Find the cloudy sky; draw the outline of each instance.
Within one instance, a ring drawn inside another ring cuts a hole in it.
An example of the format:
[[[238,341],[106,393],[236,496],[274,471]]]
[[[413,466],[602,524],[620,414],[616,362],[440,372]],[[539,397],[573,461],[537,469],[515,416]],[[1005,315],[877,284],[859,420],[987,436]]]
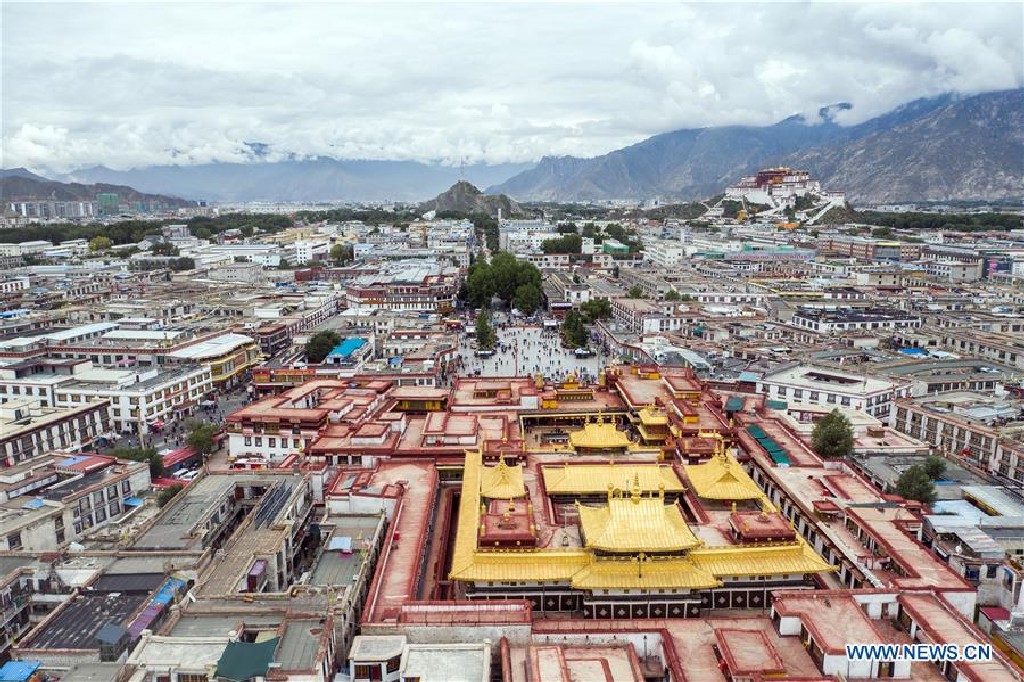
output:
[[[823,105],[843,101],[854,104],[841,121],[857,123],[912,99],[952,91],[971,93],[1022,86],[1024,7],[1021,3],[782,3],[482,4],[300,3],[288,4],[4,2],[2,6],[2,166],[58,170],[101,164],[114,168],[251,159],[253,141],[267,145],[268,157],[326,155],[342,158],[411,159],[446,163],[528,161],[550,154],[596,155],[674,128],[730,124],[768,124],[795,113],[814,113]]]

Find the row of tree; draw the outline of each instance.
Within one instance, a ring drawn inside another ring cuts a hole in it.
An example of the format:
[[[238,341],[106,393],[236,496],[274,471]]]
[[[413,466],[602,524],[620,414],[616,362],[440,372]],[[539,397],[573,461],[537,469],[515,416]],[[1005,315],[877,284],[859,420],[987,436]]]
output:
[[[77,239],[91,240],[98,235],[110,240],[111,245],[136,243],[143,240],[146,235],[160,232],[161,228],[179,221],[167,220],[128,220],[107,225],[99,223],[85,224],[61,224],[28,226],[0,230],[0,243],[16,243],[26,241],[44,240],[56,243]],[[267,233],[274,233],[292,226],[293,222],[290,217],[282,215],[232,213],[214,217],[196,217],[185,222],[195,237],[206,239],[232,229],[239,229],[243,237],[251,237],[257,229]]]

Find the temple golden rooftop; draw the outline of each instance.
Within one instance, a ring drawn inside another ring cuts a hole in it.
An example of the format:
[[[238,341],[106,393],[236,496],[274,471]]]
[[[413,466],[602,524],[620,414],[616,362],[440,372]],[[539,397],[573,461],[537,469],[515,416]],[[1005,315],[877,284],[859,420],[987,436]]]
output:
[[[480,493],[482,497],[492,499],[514,499],[527,496],[523,476],[523,467],[520,463],[509,467],[502,458],[497,465],[492,467],[482,467],[480,474]]]
[[[549,495],[567,496],[572,495],[605,495],[610,487],[624,490],[629,489],[634,481],[638,482],[641,492],[652,493],[662,490],[668,493],[681,493],[685,490],[683,484],[670,466],[662,464],[565,464],[556,466],[545,466],[541,467],[545,489]]]
[[[617,429],[615,423],[605,422],[595,423],[592,422],[585,424],[584,429],[570,433],[570,443],[574,449],[588,449],[597,450],[630,448],[633,444],[625,434]]]
[[[716,500],[758,500],[764,498],[764,493],[731,455],[720,452],[704,463],[685,466],[684,470],[695,492],[700,498]]]
[[[701,545],[687,525],[680,508],[675,504],[666,505],[662,496],[654,497],[641,497],[638,484],[628,496],[609,497],[606,505],[594,507],[576,503],[585,547],[602,551],[622,553],[656,552],[680,552]]]

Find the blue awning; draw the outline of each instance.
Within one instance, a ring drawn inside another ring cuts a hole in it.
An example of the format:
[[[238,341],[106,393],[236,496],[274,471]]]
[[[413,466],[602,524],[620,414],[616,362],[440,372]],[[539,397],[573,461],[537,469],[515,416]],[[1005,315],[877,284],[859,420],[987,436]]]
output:
[[[142,499],[133,496],[125,499],[124,502],[125,506],[141,506],[145,503]]]

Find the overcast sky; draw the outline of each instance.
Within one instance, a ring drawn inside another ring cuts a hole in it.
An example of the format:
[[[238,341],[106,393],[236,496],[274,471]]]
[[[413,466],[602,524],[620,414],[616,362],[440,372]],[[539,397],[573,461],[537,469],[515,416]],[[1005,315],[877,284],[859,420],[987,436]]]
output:
[[[910,100],[949,91],[972,93],[1022,86],[1024,3],[981,3],[545,4],[401,4],[15,3],[4,1],[2,61],[3,166],[58,170],[101,164],[119,169],[156,164],[246,160],[249,141],[269,144],[270,157],[326,155],[342,158],[411,159],[446,163],[528,161],[552,154],[597,155],[671,129],[729,124],[764,124],[839,101],[854,104],[841,120],[856,123]]]

